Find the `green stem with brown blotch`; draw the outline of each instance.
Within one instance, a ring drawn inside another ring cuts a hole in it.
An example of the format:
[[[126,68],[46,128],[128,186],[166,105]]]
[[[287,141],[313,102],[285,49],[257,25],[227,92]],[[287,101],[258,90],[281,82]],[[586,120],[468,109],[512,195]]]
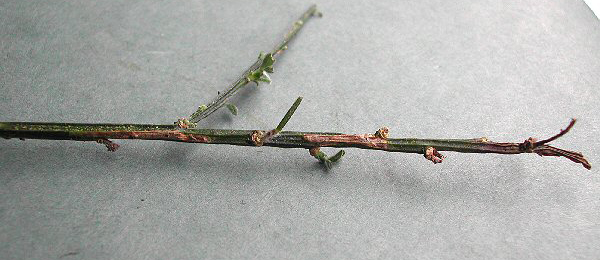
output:
[[[547,145],[547,140],[554,140],[556,136],[538,142],[531,138],[521,143],[504,143],[492,142],[484,138],[468,139],[429,139],[407,138],[389,138],[375,134],[351,134],[308,132],[282,131],[260,145],[284,148],[302,148],[309,149],[317,147],[349,147],[397,152],[422,154],[428,159],[440,162],[443,158],[438,151],[450,151],[466,153],[487,153],[510,154],[535,153],[541,156],[562,156],[581,164],[587,169],[591,169],[591,165],[581,153],[564,150]],[[102,142],[111,149],[107,143],[108,139],[130,139],[159,140],[183,142],[213,144],[225,144],[243,146],[256,146],[255,135],[258,130],[183,129],[173,125],[123,124],[84,124],[62,123],[8,122],[0,122],[0,137],[7,138],[94,141]],[[561,136],[570,130],[576,120],[573,120],[567,129],[561,131],[557,136]]]
[[[181,119],[176,122],[181,128],[186,128],[190,126],[193,126],[201,120],[207,117],[226,104],[226,101],[230,98],[242,88],[251,82],[271,82],[268,73],[272,73],[272,66],[275,62],[275,58],[281,55],[286,50],[288,45],[294,38],[308,20],[315,15],[320,15],[316,8],[316,5],[312,5],[308,10],[304,12],[300,18],[294,22],[292,29],[285,35],[283,41],[275,46],[271,52],[266,54],[261,53],[257,61],[244,71],[240,77],[225,90],[219,93],[215,99],[207,105],[202,105],[190,116],[189,120],[185,119]]]

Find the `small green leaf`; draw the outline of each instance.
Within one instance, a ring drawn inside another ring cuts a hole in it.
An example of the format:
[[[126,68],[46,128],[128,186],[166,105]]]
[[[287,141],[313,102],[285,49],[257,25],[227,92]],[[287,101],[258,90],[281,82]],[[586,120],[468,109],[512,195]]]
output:
[[[227,106],[227,107],[232,114],[236,116],[238,115],[238,108],[234,105],[229,103],[225,105]]]
[[[250,71],[246,77],[246,80],[250,82],[254,82],[257,84],[260,82],[266,82],[270,84],[271,80],[268,74],[273,72],[273,65],[275,61],[271,53],[264,54],[262,51],[259,55],[259,59],[261,62],[260,66],[256,70]]]
[[[323,163],[328,171],[329,170],[332,168],[332,161],[328,160],[324,160]]]
[[[320,161],[321,161],[325,160],[327,156],[323,152],[319,150],[318,153],[317,153],[313,156]]]
[[[343,150],[341,150],[333,156],[328,159],[332,162],[335,162],[342,158],[345,154],[345,151]]]
[[[248,81],[252,82],[256,82],[261,75],[260,72],[260,70],[254,70],[256,71],[252,71],[248,74],[247,79]]]
[[[264,58],[261,65],[261,68],[266,69],[264,68],[272,67],[275,61],[271,53],[267,53],[269,54],[264,55]]]
[[[321,163],[325,166],[327,170],[330,170],[335,162],[339,161],[345,154],[345,150],[341,150],[333,156],[329,157],[324,153],[321,151],[317,151],[319,152],[314,155],[313,156]]]
[[[271,83],[271,80],[267,72],[265,71],[263,71],[261,76],[258,79],[258,81],[267,82],[267,83]]]

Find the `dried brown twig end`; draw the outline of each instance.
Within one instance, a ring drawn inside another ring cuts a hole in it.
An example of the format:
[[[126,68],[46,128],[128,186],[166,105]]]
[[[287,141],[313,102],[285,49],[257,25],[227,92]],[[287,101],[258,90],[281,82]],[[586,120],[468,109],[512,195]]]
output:
[[[539,141],[534,138],[529,138],[519,145],[519,148],[522,152],[535,153],[541,156],[561,156],[566,158],[574,162],[582,164],[586,169],[591,170],[591,165],[588,160],[584,157],[582,153],[566,150],[554,147],[547,144],[561,137],[570,131],[573,127],[577,120],[573,118],[565,129],[561,129],[559,133],[547,139]]]

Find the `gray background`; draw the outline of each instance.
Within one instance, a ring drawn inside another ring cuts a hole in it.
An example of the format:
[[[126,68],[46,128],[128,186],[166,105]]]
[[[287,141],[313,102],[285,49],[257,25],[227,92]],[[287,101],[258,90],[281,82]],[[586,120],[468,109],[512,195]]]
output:
[[[420,155],[348,149],[343,161],[328,173],[305,150],[174,143],[155,141],[117,141],[123,146],[115,154],[92,142],[0,140],[0,258],[135,258],[449,258],[600,258],[600,178],[597,168],[590,171],[563,158],[448,153],[445,162],[434,166]],[[599,151],[600,22],[582,1],[341,1],[316,1],[325,17],[311,20],[276,65],[272,85],[248,87],[232,100],[241,110],[237,118],[222,109],[203,123],[208,128],[272,129],[298,95],[305,99],[286,128],[290,130],[371,133],[383,125],[389,126],[393,137],[471,138],[485,136],[495,141],[519,142],[530,136],[544,138],[559,132],[572,116],[580,120],[572,132],[554,143],[559,147],[581,151],[596,165]],[[38,1],[4,0],[0,2],[0,121],[31,121],[169,123],[209,101],[256,59],[260,50],[269,51],[311,2],[297,1]]]

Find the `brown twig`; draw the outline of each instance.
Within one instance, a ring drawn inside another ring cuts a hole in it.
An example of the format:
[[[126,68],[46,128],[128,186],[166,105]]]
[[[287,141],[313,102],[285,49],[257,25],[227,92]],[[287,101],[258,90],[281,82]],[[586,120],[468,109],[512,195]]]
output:
[[[591,169],[591,165],[581,153],[561,149],[547,145],[548,142],[564,135],[572,128],[573,120],[567,128],[557,135],[540,142],[535,142],[532,137],[521,143],[501,143],[489,141],[485,138],[467,139],[444,139],[386,138],[382,130],[377,134],[348,134],[282,131],[268,139],[264,138],[267,131],[261,130],[228,130],[206,129],[181,129],[174,125],[103,124],[34,123],[26,122],[0,122],[0,137],[9,138],[91,141],[98,141],[106,145],[110,149],[105,140],[112,139],[134,139],[157,140],[212,144],[226,144],[244,146],[266,146],[286,148],[298,148],[313,149],[310,154],[316,154],[323,160],[329,158],[318,153],[317,147],[349,147],[380,150],[391,152],[416,153],[421,154],[435,163],[441,162],[444,157],[438,151],[452,151],[466,153],[489,153],[510,154],[533,153],[543,156],[562,156],[574,162],[582,164],[586,169]]]

